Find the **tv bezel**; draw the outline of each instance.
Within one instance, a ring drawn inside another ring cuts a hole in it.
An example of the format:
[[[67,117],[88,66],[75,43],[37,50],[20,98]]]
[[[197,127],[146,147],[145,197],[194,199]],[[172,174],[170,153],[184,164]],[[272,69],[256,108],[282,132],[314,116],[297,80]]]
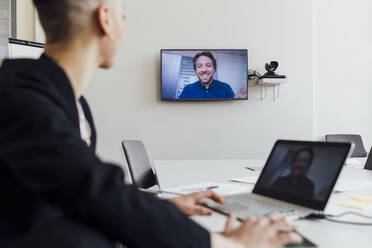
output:
[[[248,61],[249,63],[248,54],[248,49],[161,49],[160,52],[160,71],[161,77],[160,81],[161,101],[166,101],[187,102],[191,101],[192,102],[199,101],[203,102],[212,101],[229,101],[244,100],[248,100]],[[246,98],[207,98],[187,99],[167,98],[163,98],[163,60],[162,55],[164,51],[212,51],[210,52],[217,51],[246,51],[247,55],[247,73],[246,77],[247,81],[246,83],[247,85],[247,94]]]

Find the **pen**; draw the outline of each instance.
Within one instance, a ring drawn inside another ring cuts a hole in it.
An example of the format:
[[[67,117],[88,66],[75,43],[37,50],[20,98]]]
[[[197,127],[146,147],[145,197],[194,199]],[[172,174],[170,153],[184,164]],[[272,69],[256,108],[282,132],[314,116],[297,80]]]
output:
[[[155,194],[159,194],[163,193],[166,194],[179,195],[179,196],[187,194],[188,193],[182,193],[167,191],[162,190],[144,189],[143,191],[148,193]],[[185,189],[184,189],[180,191],[185,191],[190,192],[188,191],[195,192],[206,190],[209,190],[217,188],[219,188],[218,184],[213,186],[210,186],[205,188],[201,188]]]
[[[204,188],[193,188],[181,190],[184,191],[195,191],[195,192],[199,191],[210,190],[215,189],[219,187],[218,185],[213,185],[215,186],[211,186]]]
[[[217,186],[211,186],[206,188],[206,190],[209,190],[214,189],[220,187],[216,185]]]
[[[254,169],[249,167],[246,167],[244,168],[252,171],[256,171]]]
[[[160,193],[176,195],[181,196],[186,194],[176,192],[160,190],[156,190],[146,189],[147,190],[142,190],[145,192],[155,194],[162,194]],[[186,189],[182,190],[184,191],[198,191],[214,189],[220,187],[218,186],[210,186],[206,188]]]

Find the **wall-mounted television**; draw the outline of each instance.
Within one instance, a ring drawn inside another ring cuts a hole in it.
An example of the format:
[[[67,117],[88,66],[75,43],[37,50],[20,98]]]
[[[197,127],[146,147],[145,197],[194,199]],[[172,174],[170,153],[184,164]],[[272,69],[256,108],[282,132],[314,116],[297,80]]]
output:
[[[200,101],[217,100],[248,100],[248,53],[247,49],[163,49],[161,52],[161,88],[162,100],[169,101],[189,101],[196,100]]]

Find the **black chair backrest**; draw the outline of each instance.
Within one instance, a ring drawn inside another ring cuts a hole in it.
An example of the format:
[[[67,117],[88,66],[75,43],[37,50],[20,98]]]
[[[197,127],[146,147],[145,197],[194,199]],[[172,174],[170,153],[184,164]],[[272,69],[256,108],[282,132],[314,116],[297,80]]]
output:
[[[132,179],[133,183],[140,188],[146,189],[151,187],[157,184],[155,175],[152,168],[150,161],[143,143],[137,140],[125,140],[121,142],[124,153],[129,169]]]
[[[368,157],[366,161],[366,163],[364,169],[371,170],[372,170],[372,147],[371,147]]]
[[[355,148],[352,154],[351,153],[351,157],[366,157],[367,155],[367,153],[364,147],[362,139],[360,135],[350,134],[328,134],[330,135],[325,135],[326,141],[331,142],[351,142],[355,144]]]

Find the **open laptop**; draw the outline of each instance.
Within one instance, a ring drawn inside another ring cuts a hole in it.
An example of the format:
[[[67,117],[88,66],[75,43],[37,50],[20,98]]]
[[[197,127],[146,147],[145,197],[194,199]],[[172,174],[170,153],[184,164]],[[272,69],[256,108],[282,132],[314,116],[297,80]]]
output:
[[[298,141],[278,140],[275,144],[270,154],[255,186],[252,193],[247,193],[228,196],[224,197],[226,201],[225,205],[213,205],[212,207],[223,212],[234,212],[239,219],[244,219],[249,216],[262,216],[268,214],[273,211],[277,211],[291,220],[306,216],[311,213],[323,211],[325,208],[334,186],[345,162],[352,149],[352,143]]]

